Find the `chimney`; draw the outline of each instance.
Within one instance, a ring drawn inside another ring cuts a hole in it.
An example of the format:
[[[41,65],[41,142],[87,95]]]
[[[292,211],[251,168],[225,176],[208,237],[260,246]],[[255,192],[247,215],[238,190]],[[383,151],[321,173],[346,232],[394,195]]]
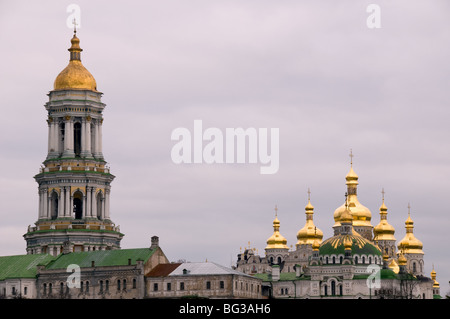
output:
[[[154,249],[158,247],[159,247],[159,237],[157,236],[152,236],[151,239],[151,244],[150,249]]]

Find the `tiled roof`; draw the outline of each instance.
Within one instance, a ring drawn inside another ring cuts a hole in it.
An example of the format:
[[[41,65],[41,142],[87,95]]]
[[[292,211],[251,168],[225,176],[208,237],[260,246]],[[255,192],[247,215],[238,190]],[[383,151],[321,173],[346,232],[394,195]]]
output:
[[[27,254],[29,255],[24,255],[6,256],[0,257],[0,280],[4,280],[10,278],[35,278],[37,270],[37,265],[46,265],[56,257],[54,257],[48,254]]]
[[[157,249],[141,248],[135,249],[126,249],[106,250],[75,252],[67,254],[61,254],[51,263],[45,269],[66,269],[71,264],[75,264],[82,268],[92,267],[92,260],[95,264],[95,267],[110,266],[119,266],[128,265],[129,259],[131,259],[131,264],[136,265],[136,260],[141,259],[145,263],[154,252]]]

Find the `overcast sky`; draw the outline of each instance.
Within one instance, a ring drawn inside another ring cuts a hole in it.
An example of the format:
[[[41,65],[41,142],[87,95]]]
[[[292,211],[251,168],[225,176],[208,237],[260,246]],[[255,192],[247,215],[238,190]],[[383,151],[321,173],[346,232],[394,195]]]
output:
[[[95,76],[98,90],[104,93],[103,153],[115,177],[111,193],[111,217],[125,235],[121,248],[148,247],[152,235],[159,235],[162,249],[170,260],[214,261],[226,266],[234,265],[240,249],[252,245],[263,255],[267,239],[273,232],[274,206],[278,204],[281,232],[295,248],[297,231],[304,226],[308,186],[315,209],[314,222],[324,233],[324,239],[332,236],[333,213],[344,201],[346,175],[350,168],[349,151],[354,150],[353,168],[359,176],[358,198],[372,213],[372,225],[378,225],[381,190],[384,186],[389,222],[395,227],[397,242],[404,237],[409,202],[416,237],[424,243],[425,273],[428,277],[434,262],[443,295],[449,291],[450,269],[449,247],[450,151],[450,41],[450,1],[349,1],[178,0],[152,1],[2,1],[0,5],[0,107],[3,120],[0,129],[0,255],[24,254],[26,244],[22,236],[38,217],[37,183],[33,179],[47,153],[46,103],[55,78],[68,62],[70,41],[73,31],[66,26],[68,4],[75,3],[81,7],[81,26],[77,33],[81,41],[83,65]],[[170,137],[174,128],[185,127],[192,132],[195,119],[202,120],[204,128],[280,128],[280,167],[275,175],[260,175],[260,164],[173,164],[170,154],[175,143]],[[367,28],[367,5],[377,3],[381,9],[381,29]]]

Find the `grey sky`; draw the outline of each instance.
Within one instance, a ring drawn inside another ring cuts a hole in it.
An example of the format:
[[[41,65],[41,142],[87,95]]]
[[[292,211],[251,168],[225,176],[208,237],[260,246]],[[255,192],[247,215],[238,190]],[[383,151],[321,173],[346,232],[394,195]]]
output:
[[[378,225],[381,188],[385,187],[389,221],[396,229],[395,236],[399,242],[405,234],[404,224],[409,201],[416,237],[424,243],[426,275],[434,262],[443,295],[449,290],[450,270],[449,247],[450,139],[450,63],[450,25],[448,1],[238,1],[166,1],[40,1],[0,1],[0,107],[4,120],[0,129],[0,200],[0,255],[25,254],[25,242],[22,237],[27,226],[36,222],[38,205],[37,185],[33,179],[46,155],[47,132],[45,103],[57,74],[68,64],[71,30],[66,27],[66,8],[71,2],[81,6],[81,27],[77,33],[81,41],[83,65],[94,75],[107,107],[104,112],[103,149],[115,178],[111,194],[111,216],[125,234],[122,248],[150,246],[151,235],[160,235],[160,243],[169,260],[203,261],[207,259],[228,266],[248,241],[263,254],[266,239],[272,235],[273,207],[278,204],[281,233],[295,246],[297,231],[304,226],[307,188],[311,188],[315,223],[327,237],[332,236],[333,212],[344,201],[345,177],[349,169],[349,149],[354,151],[354,169],[360,178],[359,200],[372,211],[372,225]],[[259,175],[259,164],[174,165],[171,160],[171,131],[179,126],[193,129],[194,119],[202,119],[204,127],[263,127],[280,129],[280,171],[274,175]],[[368,29],[366,8],[371,2],[381,5],[382,29]]]

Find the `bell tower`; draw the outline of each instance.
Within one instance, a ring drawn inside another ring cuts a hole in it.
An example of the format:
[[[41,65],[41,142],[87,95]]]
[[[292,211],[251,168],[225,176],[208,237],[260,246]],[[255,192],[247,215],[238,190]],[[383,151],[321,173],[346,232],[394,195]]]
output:
[[[102,131],[104,103],[101,102],[102,93],[98,91],[95,79],[81,62],[81,50],[75,28],[71,43],[69,64],[56,78],[53,90],[48,93],[49,101],[44,105],[48,115],[48,152],[39,173],[34,177],[38,185],[39,200],[38,217],[34,226],[29,226],[24,237],[27,243],[27,254],[46,253],[56,255],[62,252],[66,242],[65,250],[82,251],[113,249],[119,249],[123,235],[110,218],[110,197],[111,183],[114,178],[103,156],[102,145]]]

